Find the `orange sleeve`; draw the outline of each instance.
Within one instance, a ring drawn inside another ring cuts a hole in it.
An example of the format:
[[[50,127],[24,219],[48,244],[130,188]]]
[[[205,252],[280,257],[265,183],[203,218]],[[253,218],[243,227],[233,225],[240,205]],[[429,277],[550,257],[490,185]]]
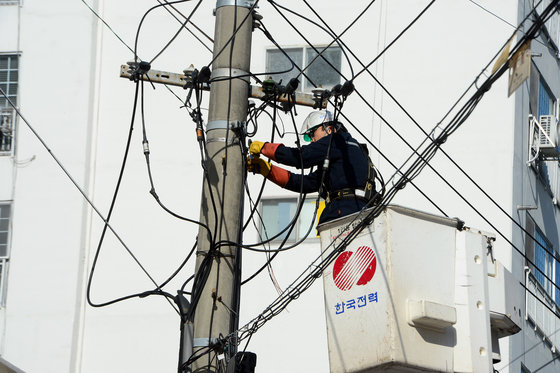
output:
[[[262,154],[271,159],[275,161],[276,161],[275,154],[278,147],[283,144],[277,143],[265,143],[265,144],[261,150],[261,154]]]
[[[286,186],[289,180],[290,176],[290,172],[282,168],[277,166],[271,165],[271,169],[268,175],[267,174],[267,178],[276,184],[283,188]]]

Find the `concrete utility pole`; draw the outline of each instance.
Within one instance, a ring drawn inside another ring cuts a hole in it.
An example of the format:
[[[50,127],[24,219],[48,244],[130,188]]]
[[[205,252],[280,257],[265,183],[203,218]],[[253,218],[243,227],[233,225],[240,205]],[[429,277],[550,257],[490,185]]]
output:
[[[200,220],[213,230],[216,226],[215,241],[239,242],[243,203],[244,168],[239,133],[245,125],[247,114],[250,81],[248,75],[250,68],[251,40],[253,17],[250,9],[254,2],[250,0],[218,0],[215,13],[216,19],[213,56],[215,60],[212,66],[212,79],[224,80],[211,82],[208,121],[206,131],[206,145],[208,157],[206,164],[210,186],[204,180],[201,203]],[[226,336],[237,327],[237,317],[238,307],[237,300],[239,289],[234,289],[234,277],[240,275],[236,269],[237,245],[221,245],[217,253],[211,254],[212,267],[197,305],[194,318],[194,337],[191,352],[202,350],[221,336]],[[212,245],[210,236],[205,228],[200,228],[198,236],[198,248],[196,266],[196,272],[200,271],[202,261],[207,257]],[[193,372],[216,372],[220,363],[213,352],[197,360],[191,367]],[[188,348],[183,354],[183,358],[189,359]]]

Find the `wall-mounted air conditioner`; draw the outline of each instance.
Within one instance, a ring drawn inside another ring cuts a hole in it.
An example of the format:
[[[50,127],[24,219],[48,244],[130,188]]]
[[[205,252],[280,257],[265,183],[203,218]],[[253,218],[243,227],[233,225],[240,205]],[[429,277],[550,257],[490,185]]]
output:
[[[559,143],[558,142],[559,138],[558,131],[558,123],[554,115],[541,115],[539,118],[540,127],[538,127],[538,137],[537,139],[538,143],[537,145],[541,154],[546,157],[557,157],[559,153],[558,150]]]

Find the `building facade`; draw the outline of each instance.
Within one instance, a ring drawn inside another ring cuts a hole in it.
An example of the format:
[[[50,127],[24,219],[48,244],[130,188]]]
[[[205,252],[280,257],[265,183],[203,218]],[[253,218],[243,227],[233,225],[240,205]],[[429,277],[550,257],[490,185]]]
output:
[[[155,69],[180,73],[191,64],[200,69],[212,60],[213,2],[201,2],[188,27],[160,54],[195,6],[190,2],[149,12],[139,29],[140,19],[159,1],[74,1],[0,0],[0,87],[24,116],[19,118],[4,96],[0,96],[0,364],[10,371],[41,372],[70,372],[175,371],[179,352],[179,317],[164,297],[135,298],[99,308],[87,304],[89,275],[97,258],[89,292],[91,303],[99,306],[118,298],[152,289],[177,269],[196,240],[198,227],[165,213],[152,197],[142,146],[142,120],[139,107],[131,130],[135,83],[119,77],[119,67],[134,58],[133,49]],[[306,66],[317,56],[316,48],[329,47],[325,53],[333,68],[317,59],[300,82],[299,91],[310,93],[318,81],[325,89],[353,78],[356,89],[343,106],[345,127],[361,142],[369,142],[370,155],[391,187],[391,176],[433,130],[436,134],[454,115],[444,116],[468,86],[469,97],[490,73],[495,59],[521,21],[530,15],[517,35],[518,40],[551,1],[542,1],[535,10],[532,0],[427,2],[378,0],[345,6],[335,2],[310,1],[321,20],[302,2],[285,2],[291,13],[268,2],[259,3],[259,14],[274,42],[257,27],[253,33],[251,72],[286,82],[295,72],[279,45],[297,65]],[[494,366],[500,372],[557,372],[560,343],[560,227],[558,137],[560,82],[560,17],[556,11],[531,44],[530,77],[509,98],[507,73],[490,88],[467,121],[445,143],[435,157],[415,180],[398,193],[393,203],[433,213],[459,217],[467,225],[497,234],[493,254],[516,278],[524,323],[521,332],[500,341],[501,361]],[[138,105],[143,101],[146,134],[149,139],[154,184],[161,201],[177,214],[198,219],[202,173],[194,123],[183,106],[188,90],[143,84]],[[258,353],[257,371],[329,372],[322,285],[319,281],[255,334],[246,349]],[[321,252],[313,221],[314,198],[311,194],[287,243],[294,243],[311,229],[310,236],[300,245],[277,256],[272,265],[242,287],[241,325],[256,316],[298,277]],[[293,216],[298,195],[268,184],[257,207],[264,219],[249,224],[243,242],[252,243],[283,228]],[[109,231],[100,245],[103,222],[64,173],[68,172],[104,217],[109,212],[130,131],[132,144],[110,223],[120,238]],[[295,131],[312,108],[296,107],[295,125],[289,114],[278,112],[275,141],[295,147]],[[243,279],[262,268],[267,259],[264,253],[243,252]],[[194,264],[191,260],[166,287],[173,295],[193,273]],[[272,122],[263,115],[252,139],[270,141]],[[325,26],[315,26],[298,14],[329,25],[345,44],[336,45]],[[247,184],[254,199],[261,185],[261,176],[249,174]],[[148,278],[118,240],[123,241],[153,279]],[[207,115],[207,93],[202,102],[203,116]],[[410,30],[391,43],[413,21]],[[253,203],[245,196],[247,213]],[[49,150],[33,134],[35,130]],[[49,152],[65,167],[63,171]],[[278,239],[268,246],[279,247]]]

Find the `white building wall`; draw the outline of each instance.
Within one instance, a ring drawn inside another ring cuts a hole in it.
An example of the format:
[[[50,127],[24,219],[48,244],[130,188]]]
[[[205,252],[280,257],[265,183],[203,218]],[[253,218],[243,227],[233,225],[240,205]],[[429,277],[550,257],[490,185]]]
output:
[[[17,172],[11,261],[2,356],[27,372],[69,372],[174,371],[177,363],[180,319],[163,298],[134,299],[99,309],[85,304],[86,282],[103,225],[20,120],[17,160],[36,159]],[[20,47],[7,45],[0,37],[0,52],[21,50],[20,108],[104,215],[108,211],[124,151],[132,111],[134,83],[118,77],[119,67],[134,55],[78,1],[59,0],[52,2],[26,0],[21,9]],[[371,68],[374,73],[426,131],[430,131],[511,34],[513,28],[470,2],[438,2]],[[525,114],[515,110],[528,92],[508,98],[506,76],[488,92],[471,117],[442,147],[508,212],[516,217],[515,205],[529,203],[525,197],[532,184],[530,172],[523,170],[524,153],[520,153],[518,132],[526,130]],[[163,281],[178,265],[195,242],[197,227],[170,217],[151,198],[141,143],[141,120],[137,113],[130,156],[111,223],[157,283]],[[192,122],[178,100],[160,85],[154,91],[148,82],[144,85],[146,122],[156,189],[163,203],[182,215],[197,219],[201,183],[200,157]],[[328,372],[327,348],[321,284],[317,282],[283,313],[256,332],[247,349],[258,353],[258,372]],[[406,6],[390,1],[378,0],[342,39],[367,64],[427,5],[427,1],[408,1]],[[100,255],[92,286],[92,299],[96,304],[154,287],[112,235],[108,234]],[[345,105],[345,114],[398,166],[412,153],[354,93]],[[508,238],[517,232],[513,224],[439,154],[430,163]],[[459,216],[467,225],[495,231],[427,168],[414,182],[450,216]],[[138,24],[145,11],[158,3],[148,0],[125,2],[88,1],[132,48]],[[423,140],[422,134],[365,73],[355,81],[357,90],[415,147]],[[192,63],[199,69],[211,59],[211,53],[184,31],[168,50],[151,65],[155,69],[179,72]],[[151,59],[180,26],[161,8],[148,16],[140,32],[138,52],[143,59]],[[281,255],[272,264],[280,286],[285,289],[319,253],[318,242],[311,242]],[[241,323],[249,321],[278,295],[265,271],[243,288]],[[340,3],[314,1],[315,10],[340,33],[367,4],[340,7]],[[266,1],[259,8],[268,29],[282,46],[306,45]],[[502,345],[503,371],[519,372],[519,357],[535,339],[524,332],[515,337],[515,346]],[[523,262],[504,239],[497,237],[495,255],[521,281]],[[274,45],[256,30],[253,36],[252,73],[264,72],[266,49]],[[409,185],[394,200],[401,205],[437,213],[437,209]],[[516,1],[479,1],[485,7],[515,25],[518,17]],[[203,3],[192,20],[213,36],[212,2]],[[246,252],[244,256],[244,278],[265,263],[265,254]],[[302,22],[300,26],[312,43],[327,44],[332,39]],[[395,170],[370,146],[372,157],[387,180]],[[548,356],[543,345],[522,361],[534,367]],[[192,263],[168,287],[176,290],[192,272]],[[293,195],[269,184],[266,197]],[[283,4],[311,17],[309,10],[300,2]],[[265,139],[269,130],[264,119],[256,139]],[[251,189],[257,191],[261,177],[249,175]],[[4,19],[11,16],[0,6],[0,28],[5,27]],[[298,108],[297,127],[310,109]],[[244,240],[253,243],[257,235],[252,227]],[[540,217],[545,223],[548,216],[559,214],[556,207]],[[293,131],[290,117],[282,116],[287,131]],[[280,140],[293,147],[293,135]],[[523,191],[516,190],[520,177],[524,177]],[[172,88],[183,99],[186,93],[181,88]],[[345,63],[343,73],[350,78],[350,67]],[[522,248],[522,237],[515,236],[515,244]],[[362,68],[352,59],[355,73]],[[186,15],[193,5],[181,7]]]

